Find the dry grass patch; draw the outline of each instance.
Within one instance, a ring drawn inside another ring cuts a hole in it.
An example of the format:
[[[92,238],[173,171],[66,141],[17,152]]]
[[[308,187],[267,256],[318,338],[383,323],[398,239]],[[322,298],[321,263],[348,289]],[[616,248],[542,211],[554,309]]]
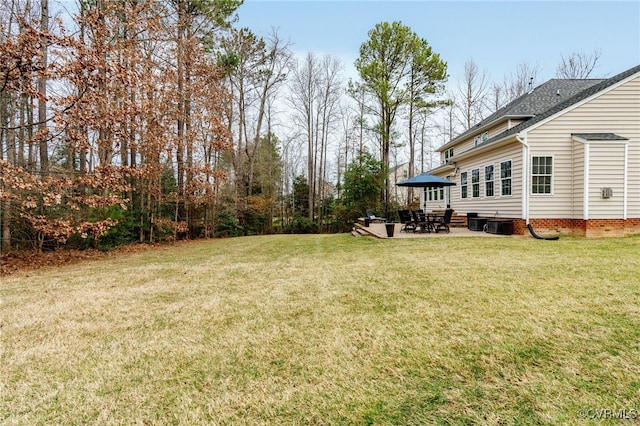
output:
[[[343,235],[323,236],[272,236],[203,241],[3,278],[2,289],[2,400],[0,418],[6,424],[435,424],[582,424],[578,409],[640,409],[640,238],[596,240],[567,239],[551,242],[522,238],[453,238],[380,241]]]

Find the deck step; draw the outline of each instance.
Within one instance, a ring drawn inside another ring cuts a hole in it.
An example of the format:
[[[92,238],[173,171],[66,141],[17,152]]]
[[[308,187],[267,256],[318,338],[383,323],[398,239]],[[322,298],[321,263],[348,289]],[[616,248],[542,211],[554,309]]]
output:
[[[361,236],[366,236],[368,237],[381,238],[366,227],[362,224],[361,224],[357,222],[353,226],[351,234],[356,237]]]

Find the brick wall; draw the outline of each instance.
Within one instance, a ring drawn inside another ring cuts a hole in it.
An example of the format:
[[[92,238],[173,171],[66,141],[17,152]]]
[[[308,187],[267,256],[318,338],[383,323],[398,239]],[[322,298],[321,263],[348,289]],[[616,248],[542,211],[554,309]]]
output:
[[[580,219],[530,219],[530,222],[537,234],[552,235],[558,234],[565,235],[573,235],[591,238],[602,237],[616,237],[640,234],[640,218],[626,219],[592,219],[587,221]],[[503,218],[506,220],[513,220],[513,231],[514,235],[529,235],[525,219],[513,219]]]
[[[584,220],[566,219],[530,219],[530,223],[538,234],[553,234],[576,235],[584,235],[583,227],[584,225]],[[528,231],[525,224],[525,231],[528,232]]]
[[[630,219],[626,220],[620,219],[593,219],[586,222],[585,236],[589,237],[625,236],[635,234],[640,234],[640,219]]]
[[[525,235],[529,232],[526,226],[526,221],[523,219],[514,219],[513,222],[513,231],[514,235]]]
[[[590,238],[595,237],[618,237],[636,234],[640,234],[640,218],[626,219],[592,219],[588,220],[574,219],[531,219],[530,222],[536,232],[541,234],[548,233],[554,234],[555,233],[582,236]],[[524,231],[527,231],[525,226]]]

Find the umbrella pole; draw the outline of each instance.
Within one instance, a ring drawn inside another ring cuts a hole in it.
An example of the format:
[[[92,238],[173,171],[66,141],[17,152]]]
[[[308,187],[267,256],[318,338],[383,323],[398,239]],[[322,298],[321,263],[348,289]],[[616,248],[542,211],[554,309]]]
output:
[[[426,212],[427,198],[427,189],[425,186],[423,189],[423,211]]]

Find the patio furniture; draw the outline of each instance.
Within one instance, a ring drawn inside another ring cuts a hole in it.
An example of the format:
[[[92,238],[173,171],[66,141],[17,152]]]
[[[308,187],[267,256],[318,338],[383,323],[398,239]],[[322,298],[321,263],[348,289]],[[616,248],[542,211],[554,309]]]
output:
[[[398,214],[400,219],[400,223],[402,224],[400,231],[404,231],[406,232],[411,231],[415,231],[416,225],[414,221],[410,210],[398,210]]]
[[[432,228],[431,224],[426,214],[421,210],[412,210],[411,213],[413,218],[414,224],[415,222],[414,232],[418,231],[418,227],[421,232],[431,232]]]
[[[369,218],[370,222],[386,222],[386,218],[376,216],[372,210],[366,210],[367,218]]]
[[[432,226],[435,232],[443,231],[449,233],[450,231],[449,224],[451,220],[453,212],[453,209],[446,209],[444,215],[438,215],[434,217],[434,220],[432,220]]]
[[[397,183],[397,186],[410,187],[422,188],[425,195],[423,199],[424,201],[424,209],[426,209],[427,200],[426,196],[426,192],[427,188],[441,188],[447,186],[451,186],[456,185],[456,183],[447,179],[426,173],[423,173],[419,175],[409,178]]]

